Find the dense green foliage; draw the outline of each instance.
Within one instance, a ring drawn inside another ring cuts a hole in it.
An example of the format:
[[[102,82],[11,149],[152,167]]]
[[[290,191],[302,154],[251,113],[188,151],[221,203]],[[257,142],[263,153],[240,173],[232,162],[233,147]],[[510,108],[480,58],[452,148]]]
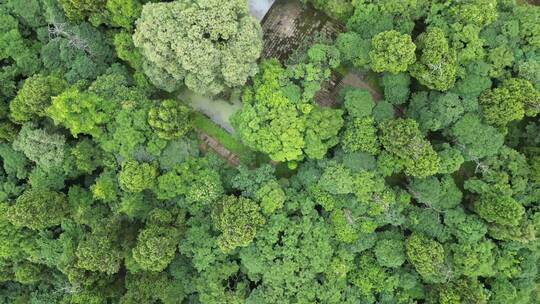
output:
[[[316,62],[314,63],[292,65],[285,69],[275,60],[266,61],[262,64],[261,71],[254,80],[253,90],[247,90],[244,95],[244,107],[234,119],[239,129],[241,139],[249,146],[259,151],[267,153],[271,159],[278,161],[294,161],[303,159],[305,155],[311,158],[322,159],[328,150],[339,142],[337,136],[343,122],[341,117],[342,111],[318,106],[310,102],[317,89],[312,88],[313,84],[320,89],[320,83],[328,73],[311,75],[314,64],[323,65],[329,64],[334,67],[339,66],[339,58],[326,58],[338,50],[322,45],[317,45],[310,49],[308,60]],[[294,80],[300,81],[302,85],[295,85]],[[315,71],[319,71],[319,67]]]
[[[288,58],[260,58],[263,45],[261,27],[249,13],[246,0],[0,0],[0,304],[171,304],[380,303],[479,304],[540,304],[540,7],[513,0],[299,0],[341,24],[335,38],[320,33],[305,38]],[[227,132],[224,122],[196,110],[193,100],[181,100],[185,89],[228,100],[237,111],[229,120],[235,132]],[[307,25],[278,10],[286,18],[272,29],[290,39]]]
[[[169,3],[157,3],[144,5],[133,39],[135,46],[140,48],[144,57],[143,66],[144,70],[154,85],[170,92],[179,89],[182,82],[190,89],[200,93],[215,95],[226,89],[243,85],[249,76],[253,76],[257,70],[256,60],[259,56],[262,46],[262,35],[260,26],[254,18],[248,15],[246,0],[230,0],[225,2],[218,0],[201,0],[195,1],[179,0]]]

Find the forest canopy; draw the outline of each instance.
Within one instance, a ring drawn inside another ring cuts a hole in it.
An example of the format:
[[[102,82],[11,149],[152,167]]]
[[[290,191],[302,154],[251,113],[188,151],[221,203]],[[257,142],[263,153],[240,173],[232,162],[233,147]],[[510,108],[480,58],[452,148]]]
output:
[[[534,304],[540,301],[540,6],[517,0],[276,0],[260,23],[252,14],[252,0],[4,0],[0,2],[0,303],[33,304],[265,304],[288,303],[355,304],[359,303],[412,304]]]

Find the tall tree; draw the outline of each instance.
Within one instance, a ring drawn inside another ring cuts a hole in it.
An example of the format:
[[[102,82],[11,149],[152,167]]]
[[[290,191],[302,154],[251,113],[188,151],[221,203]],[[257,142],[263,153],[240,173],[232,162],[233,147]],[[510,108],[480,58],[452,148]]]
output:
[[[425,177],[436,174],[439,169],[439,158],[431,145],[431,143],[424,138],[419,129],[416,121],[409,119],[397,119],[383,122],[380,127],[381,131],[380,141],[385,150],[392,154],[395,159],[403,163],[406,174],[418,177]]]
[[[382,32],[373,37],[372,42],[372,48],[369,54],[371,62],[371,67],[374,71],[379,72],[387,71],[394,74],[406,71],[409,65],[413,64],[416,60],[415,53],[416,47],[412,40],[410,35],[400,33],[394,30]]]
[[[530,116],[536,116],[540,111],[540,91],[534,88],[530,82],[524,79],[518,78],[512,78],[506,80],[499,86],[493,89],[487,90],[480,96],[479,101],[482,106],[483,114],[485,119],[488,123],[496,126],[503,127],[512,120],[521,120],[525,115]]]
[[[248,15],[247,4],[244,0],[222,1],[199,1],[183,1],[152,3],[146,4],[143,8],[133,39],[136,47],[140,48],[144,58],[144,70],[155,86],[170,92],[179,89],[182,83],[195,92],[212,95],[217,94],[228,88],[244,85],[249,76],[253,76],[257,71],[256,63],[262,48],[262,34],[260,26],[253,16]]]
[[[59,225],[63,219],[67,212],[67,201],[66,196],[62,193],[42,189],[44,190],[31,190],[25,191],[22,195],[18,197],[13,206],[11,206],[7,212],[7,216],[11,223],[19,227],[26,227],[37,230]]]
[[[411,68],[411,75],[424,85],[431,89],[442,91],[446,91],[454,85],[456,77],[456,54],[454,50],[450,48],[447,39],[443,30],[436,27],[429,27],[427,31],[418,36],[416,44],[421,52],[420,58]]]
[[[216,229],[222,233],[218,238],[218,244],[221,250],[225,252],[230,252],[238,247],[245,247],[249,245],[255,236],[257,229],[264,224],[264,219],[260,213],[260,206],[255,202],[247,198],[231,196],[225,196],[221,201],[212,211],[212,220]]]
[[[11,117],[17,122],[25,122],[36,118],[36,116],[41,117],[45,116],[47,107],[51,106],[51,97],[58,95],[66,88],[66,82],[56,76],[45,76],[40,74],[36,74],[26,79],[22,87],[18,92],[16,97],[11,101],[10,106]]]
[[[64,136],[57,133],[53,133],[47,130],[37,128],[32,124],[28,123],[23,126],[13,143],[13,147],[15,150],[23,152],[27,158],[33,161],[37,164],[46,168],[48,168],[60,165],[64,159],[65,151],[65,144],[66,140]]]
[[[174,139],[182,136],[191,128],[191,124],[190,120],[191,112],[188,107],[176,101],[169,99],[160,102],[160,104],[150,109],[148,116],[148,123],[156,132],[158,136],[164,139]]]

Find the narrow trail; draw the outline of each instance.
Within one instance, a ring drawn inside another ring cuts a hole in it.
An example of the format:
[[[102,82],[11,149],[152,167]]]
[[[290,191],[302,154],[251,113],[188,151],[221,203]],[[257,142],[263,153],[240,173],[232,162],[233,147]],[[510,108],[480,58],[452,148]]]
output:
[[[384,98],[381,92],[375,88],[365,80],[365,76],[355,71],[351,71],[344,77],[339,85],[335,89],[334,93],[339,93],[339,91],[347,86],[350,86],[355,88],[364,89],[368,90],[376,102],[380,101]]]
[[[277,57],[282,62],[298,47],[305,38],[317,32],[322,33],[329,37],[335,37],[346,29],[344,25],[333,20],[323,13],[310,6],[305,6],[299,1],[277,0],[250,0],[250,11],[261,23],[264,36],[264,45],[261,58]],[[342,89],[349,86],[368,90],[376,101],[382,100],[382,94],[365,80],[365,76],[355,71],[351,71],[344,75],[334,71],[329,80],[325,82],[315,96],[314,101],[321,106],[330,107],[338,106],[339,94]],[[218,103],[193,96],[183,96],[186,100],[191,100],[195,108],[209,117],[215,122],[230,133],[233,131],[228,120],[229,116],[239,108],[238,104],[221,107]],[[241,162],[239,156],[228,149],[215,138],[201,130],[196,130],[200,141],[200,148],[203,152],[211,149],[232,166],[238,166]]]
[[[364,89],[370,92],[375,102],[379,102],[384,98],[381,92],[366,81],[364,75],[356,71],[350,71],[344,76],[336,72],[333,73],[329,81],[324,84],[322,89],[315,95],[315,100],[320,106],[332,107],[338,105],[339,95],[342,90],[347,87],[351,87],[360,89]]]
[[[200,140],[200,146],[201,151],[206,152],[210,149],[217,153],[220,157],[227,161],[231,166],[236,167],[240,165],[240,158],[225,147],[215,138],[200,130],[197,130],[197,133]]]

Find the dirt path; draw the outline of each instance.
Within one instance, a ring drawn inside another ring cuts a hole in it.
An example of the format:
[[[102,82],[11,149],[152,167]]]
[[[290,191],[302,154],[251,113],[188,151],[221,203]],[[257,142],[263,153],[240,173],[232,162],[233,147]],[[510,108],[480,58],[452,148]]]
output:
[[[240,158],[225,147],[216,139],[207,134],[200,130],[197,130],[197,133],[200,140],[200,146],[201,151],[205,152],[211,149],[216,152],[219,156],[228,162],[231,166],[236,167],[240,165]]]
[[[350,86],[355,88],[364,89],[368,90],[371,94],[373,98],[376,102],[382,100],[383,96],[380,91],[374,88],[365,80],[365,76],[355,71],[351,71],[344,77],[339,85],[335,89],[334,93],[339,93],[339,91],[347,86]]]
[[[315,95],[315,101],[322,106],[332,107],[338,105],[339,95],[342,90],[347,87],[351,87],[361,89],[365,89],[370,92],[375,102],[382,101],[383,97],[381,92],[366,81],[365,76],[358,72],[354,71],[350,71],[344,76],[336,72],[334,72],[330,80],[323,84],[323,88]]]

